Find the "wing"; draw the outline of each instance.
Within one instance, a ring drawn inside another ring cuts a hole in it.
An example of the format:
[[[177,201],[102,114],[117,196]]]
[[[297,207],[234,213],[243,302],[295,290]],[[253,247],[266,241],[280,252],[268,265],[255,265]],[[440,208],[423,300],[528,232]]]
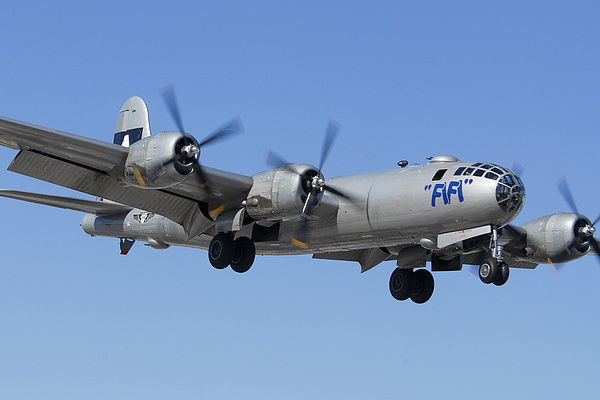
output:
[[[42,194],[10,190],[0,189],[0,196],[59,208],[74,210],[99,215],[110,215],[124,213],[131,211],[133,207],[107,201],[81,199],[75,198]]]
[[[190,237],[201,233],[210,210],[221,205],[239,204],[251,188],[254,180],[250,177],[210,168],[204,168],[207,178],[211,184],[212,194],[210,200],[196,180],[189,179],[167,190],[163,189],[157,190],[138,188],[124,185],[117,177],[117,172],[122,170],[128,155],[128,148],[22,122],[0,117],[0,145],[20,150],[8,169],[14,172],[52,183],[129,206],[160,214],[182,225]]]
[[[100,171],[107,172],[124,163],[128,153],[128,148],[75,135],[6,118],[0,116],[0,145],[14,149],[35,151],[70,162],[83,165],[89,168],[96,169]]]

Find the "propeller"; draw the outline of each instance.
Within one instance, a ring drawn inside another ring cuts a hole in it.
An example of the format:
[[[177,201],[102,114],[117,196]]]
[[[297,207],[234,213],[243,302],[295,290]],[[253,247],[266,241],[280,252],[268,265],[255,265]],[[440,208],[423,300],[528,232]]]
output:
[[[243,126],[240,119],[236,118],[210,134],[202,142],[197,143],[193,137],[185,132],[173,86],[174,85],[170,84],[160,89],[160,91],[166,104],[177,127],[178,131],[182,133],[184,142],[182,146],[176,149],[176,158],[184,163],[193,162],[194,171],[201,186],[209,198],[212,195],[209,187],[210,184],[199,160],[202,147],[207,145],[216,143],[229,137],[243,132]]]
[[[318,199],[318,196],[323,189],[353,202],[352,197],[328,184],[324,178],[322,172],[324,164],[330,152],[332,145],[336,138],[340,128],[340,124],[335,121],[331,120],[328,123],[326,133],[322,147],[320,160],[318,169],[316,174],[312,175],[306,177],[306,187],[309,191],[303,210],[303,215],[307,209],[312,210],[312,207],[308,204]],[[282,167],[292,172],[297,173],[295,169],[289,165],[290,163],[285,159],[271,150],[267,149],[264,156],[263,162],[272,167]]]
[[[517,177],[521,177],[523,175],[524,171],[524,167],[517,161],[513,162],[512,171]]]
[[[599,264],[600,262],[600,246],[594,235],[597,230],[595,226],[600,220],[600,214],[592,224],[586,223],[578,227],[576,233],[582,242],[589,242],[598,257]],[[574,212],[580,214],[565,177],[563,176],[558,180],[556,184],[561,194]]]
[[[309,223],[312,219],[312,214],[314,210],[319,203],[321,195],[324,191],[328,191],[351,202],[355,202],[352,197],[340,190],[328,185],[322,173],[322,170],[341,127],[339,123],[333,120],[329,120],[321,150],[321,154],[318,168],[315,174],[305,175],[301,178],[305,180],[304,184],[307,191],[307,196],[302,211],[301,218],[296,228],[295,236],[291,242],[302,248],[307,248],[305,241],[307,234]],[[273,167],[283,167],[295,173],[299,173],[292,168],[286,160],[267,148],[264,159],[264,163]]]

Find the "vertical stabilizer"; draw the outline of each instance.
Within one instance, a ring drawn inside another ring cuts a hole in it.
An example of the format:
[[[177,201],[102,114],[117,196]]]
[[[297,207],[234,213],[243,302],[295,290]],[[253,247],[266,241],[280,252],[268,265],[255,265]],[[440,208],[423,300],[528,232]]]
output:
[[[145,103],[140,97],[134,96],[127,100],[121,108],[118,117],[115,130],[113,143],[128,147],[137,141],[150,135],[149,117],[147,107]]]

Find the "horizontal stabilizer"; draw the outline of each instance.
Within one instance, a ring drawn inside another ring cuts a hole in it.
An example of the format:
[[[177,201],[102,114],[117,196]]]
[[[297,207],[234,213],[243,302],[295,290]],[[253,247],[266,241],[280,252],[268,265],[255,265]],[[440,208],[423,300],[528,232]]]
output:
[[[41,194],[26,192],[12,190],[0,189],[0,196],[30,202],[54,207],[73,210],[100,215],[118,214],[128,212],[133,209],[131,207],[117,203],[97,200],[92,200]]]

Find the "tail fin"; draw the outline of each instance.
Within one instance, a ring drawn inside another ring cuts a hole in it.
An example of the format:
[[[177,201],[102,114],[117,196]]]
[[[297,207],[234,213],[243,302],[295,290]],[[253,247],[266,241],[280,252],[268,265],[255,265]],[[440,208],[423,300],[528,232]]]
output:
[[[114,136],[113,143],[128,147],[132,144],[145,137],[150,136],[150,130],[148,112],[146,104],[140,97],[134,96],[127,100],[121,108],[119,114],[116,125]]]

